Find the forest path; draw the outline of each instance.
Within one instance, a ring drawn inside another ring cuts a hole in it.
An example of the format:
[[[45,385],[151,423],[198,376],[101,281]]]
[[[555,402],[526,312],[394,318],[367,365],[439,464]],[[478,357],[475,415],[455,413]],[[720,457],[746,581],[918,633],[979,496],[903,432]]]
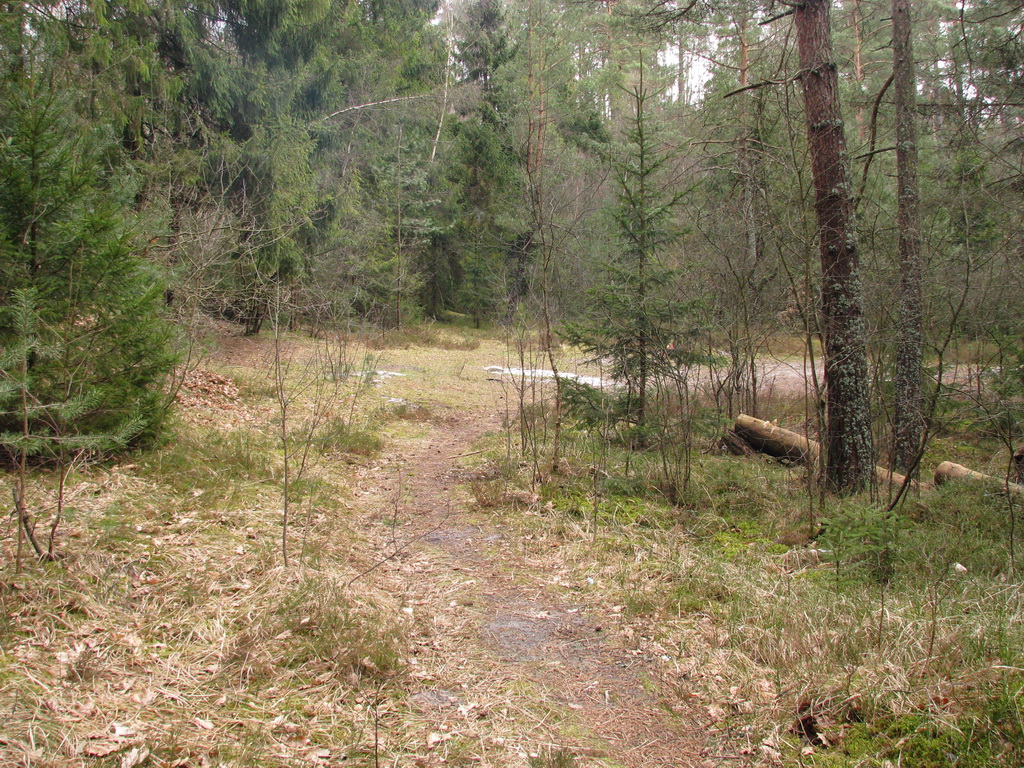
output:
[[[474,507],[469,484],[480,472],[464,468],[462,458],[478,449],[481,437],[500,431],[502,387],[479,378],[488,395],[448,409],[450,415],[417,422],[400,422],[383,459],[360,472],[359,496],[372,521],[369,533],[390,580],[404,590],[405,611],[414,617],[415,635],[409,701],[429,735],[417,765],[468,764],[491,766],[619,765],[652,768],[737,764],[733,756],[724,764],[706,746],[706,711],[683,693],[662,691],[650,657],[629,642],[617,625],[621,608],[590,601],[585,589],[569,586],[586,580],[568,568],[552,574],[545,550],[558,545],[541,534],[516,534],[498,516]]]

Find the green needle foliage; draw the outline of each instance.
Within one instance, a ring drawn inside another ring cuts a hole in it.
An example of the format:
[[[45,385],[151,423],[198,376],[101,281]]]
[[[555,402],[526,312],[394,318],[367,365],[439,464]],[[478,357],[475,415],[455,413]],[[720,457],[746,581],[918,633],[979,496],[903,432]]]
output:
[[[604,265],[606,277],[592,292],[591,312],[581,321],[567,325],[563,337],[595,358],[611,360],[610,374],[625,386],[625,401],[622,406],[624,419],[642,428],[648,418],[650,393],[657,378],[674,377],[689,360],[686,341],[689,306],[674,294],[679,272],[666,265],[665,255],[683,233],[674,226],[674,210],[684,194],[671,188],[665,177],[672,156],[659,145],[650,112],[657,94],[645,85],[641,66],[638,85],[625,91],[633,107],[624,140],[611,159],[618,188],[617,203],[611,212],[620,245],[614,257]]]
[[[86,449],[123,444],[130,438],[154,434],[166,407],[164,380],[175,361],[172,331],[162,318],[163,287],[153,267],[142,258],[132,214],[133,185],[119,165],[122,153],[107,131],[78,119],[70,99],[57,86],[43,86],[44,79],[15,79],[0,91],[0,347],[0,382],[0,432],[5,433],[4,446],[16,455],[58,454],[57,445]]]
[[[0,412],[11,425],[11,431],[0,432],[0,447],[19,457],[63,457],[79,455],[84,452],[96,453],[125,445],[144,429],[146,422],[138,412],[125,411],[111,432],[82,431],[82,425],[100,406],[104,395],[100,387],[77,390],[69,388],[70,396],[59,400],[46,397],[47,373],[51,364],[65,357],[68,349],[58,340],[45,341],[44,336],[50,336],[42,326],[37,293],[30,289],[18,289],[13,293],[11,305],[5,308],[3,319],[14,333],[0,355]]]

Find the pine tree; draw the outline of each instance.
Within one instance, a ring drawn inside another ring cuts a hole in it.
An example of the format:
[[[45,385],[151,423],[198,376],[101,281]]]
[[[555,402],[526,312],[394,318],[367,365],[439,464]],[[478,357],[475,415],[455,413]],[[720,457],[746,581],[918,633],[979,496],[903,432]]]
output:
[[[896,468],[915,473],[924,432],[924,406],[922,393],[923,327],[923,271],[919,214],[917,134],[916,127],[916,85],[911,32],[910,0],[893,0],[893,66],[896,107],[896,145],[899,248],[901,280],[895,382],[893,445],[893,463]]]
[[[445,213],[451,223],[435,241],[432,258],[439,271],[424,275],[427,286],[433,286],[426,309],[433,316],[441,306],[469,314],[477,324],[495,312],[499,302],[505,257],[514,238],[516,201],[522,198],[519,156],[512,129],[515,106],[508,72],[515,57],[500,4],[494,0],[479,0],[468,7],[459,30],[460,37],[454,56],[465,73],[463,84],[471,86],[474,99],[464,107],[458,121],[451,122],[451,144],[445,158],[445,179],[453,192]]]
[[[874,463],[867,357],[867,331],[860,274],[850,168],[838,91],[839,79],[832,47],[829,0],[808,0],[796,9],[795,14],[809,146],[816,197],[816,212],[822,276],[822,313],[824,330],[827,421],[825,440],[827,447],[826,477],[832,491],[847,493],[864,489],[871,481]]]

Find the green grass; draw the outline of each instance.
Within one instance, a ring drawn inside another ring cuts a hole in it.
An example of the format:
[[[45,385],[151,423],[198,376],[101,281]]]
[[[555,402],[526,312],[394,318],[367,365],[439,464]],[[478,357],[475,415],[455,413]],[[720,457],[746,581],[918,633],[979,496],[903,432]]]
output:
[[[379,453],[383,447],[384,441],[380,434],[372,428],[362,428],[354,427],[349,420],[336,417],[317,430],[312,439],[313,447],[322,453],[336,453],[367,457],[373,456]]]
[[[251,428],[226,429],[182,424],[177,427],[173,438],[168,440],[165,445],[139,456],[139,466],[143,477],[156,481],[173,492],[187,496],[197,491],[206,496],[201,502],[207,508],[211,498],[219,498],[228,503],[236,497],[240,485],[269,481],[275,477],[277,441],[273,435]]]
[[[369,335],[364,339],[367,347],[374,350],[405,349],[416,347],[426,347],[451,351],[469,351],[477,349],[480,345],[480,340],[467,330],[446,325],[414,324],[404,326],[400,329],[394,329]]]
[[[842,741],[835,749],[823,751],[806,763],[820,768],[845,768],[855,766],[871,766],[900,765],[909,768],[987,768],[997,766],[1019,766],[1024,760],[1024,735],[1021,728],[1023,709],[1020,689],[993,698],[988,707],[971,718],[959,717],[951,719],[942,717],[940,711],[881,717],[869,723],[855,723],[849,727]]]

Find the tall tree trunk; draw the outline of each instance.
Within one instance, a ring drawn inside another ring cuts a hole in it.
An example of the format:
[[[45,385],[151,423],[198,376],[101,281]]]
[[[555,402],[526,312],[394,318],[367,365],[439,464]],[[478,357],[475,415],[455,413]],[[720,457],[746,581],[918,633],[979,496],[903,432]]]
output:
[[[401,124],[398,131],[397,154],[396,197],[395,201],[396,215],[396,270],[395,283],[396,287],[395,294],[395,328],[401,331],[403,323],[402,309],[404,274],[403,257],[402,184],[404,178],[402,166],[402,148],[403,132]]]
[[[528,107],[527,188],[532,227],[532,243],[537,246],[541,264],[541,310],[544,329],[544,343],[555,384],[553,388],[554,404],[551,465],[552,475],[559,472],[561,444],[562,414],[561,390],[557,385],[559,374],[554,339],[554,325],[551,312],[551,283],[555,257],[551,223],[545,197],[547,191],[545,171],[545,143],[547,123],[547,85],[546,80],[547,60],[544,35],[545,14],[544,0],[531,0],[529,7],[528,48],[529,63],[528,76]]]
[[[796,8],[795,15],[809,147],[815,191],[815,204],[822,273],[821,313],[823,317],[827,411],[825,440],[827,456],[826,483],[833,492],[846,493],[863,490],[871,481],[874,466],[865,324],[848,154],[838,95],[838,75],[833,53],[830,24],[830,0],[806,0]]]
[[[852,9],[853,52],[854,78],[857,85],[856,106],[855,118],[858,136],[859,141],[865,141],[867,137],[867,129],[864,117],[864,81],[862,21],[860,0],[853,0]]]
[[[683,104],[689,104],[690,63],[686,54],[686,33],[684,27],[685,22],[681,19],[678,23],[679,28],[676,34],[675,44],[678,60],[675,76],[676,84],[676,102]]]
[[[604,0],[605,10],[605,20],[603,25],[604,39],[603,60],[602,65],[603,73],[607,83],[613,83],[610,73],[615,61],[614,48],[614,36],[612,26],[612,21],[616,0]],[[601,97],[603,99],[602,114],[608,122],[612,122],[614,115],[613,103],[616,95],[616,89],[613,85],[609,85],[608,89],[602,92]]]
[[[748,106],[754,95],[748,91],[740,94],[739,114],[742,133],[738,150],[738,166],[742,187],[742,215],[745,233],[745,258],[740,262],[744,278],[740,286],[740,295],[744,295],[752,280],[761,260],[762,241],[759,215],[760,137],[758,108],[753,115],[748,113]],[[754,413],[758,412],[757,369],[751,329],[750,304],[744,299],[741,308],[741,335],[732,348],[734,373],[733,394],[739,394],[744,401],[743,407]],[[738,29],[741,50],[739,80],[740,89],[749,86],[750,61],[749,27],[751,12],[745,3],[739,10]],[[729,411],[731,417],[733,398],[730,394]]]
[[[923,330],[922,273],[918,203],[916,127],[915,121],[916,89],[911,35],[912,29],[909,0],[892,0],[893,29],[894,83],[896,118],[896,146],[900,281],[900,298],[896,360],[894,406],[893,464],[898,468],[908,470],[915,465],[923,434],[922,361]]]

